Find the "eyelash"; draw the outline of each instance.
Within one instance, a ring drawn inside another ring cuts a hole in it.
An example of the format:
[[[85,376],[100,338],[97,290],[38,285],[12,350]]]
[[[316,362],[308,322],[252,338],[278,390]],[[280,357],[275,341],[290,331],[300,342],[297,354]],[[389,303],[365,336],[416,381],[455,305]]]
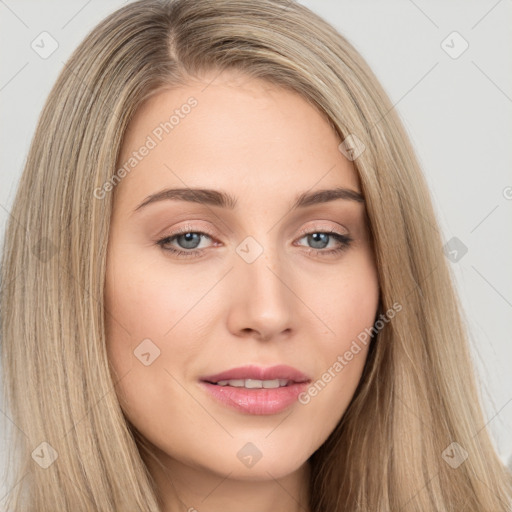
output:
[[[206,231],[195,231],[188,226],[185,226],[171,235],[161,239],[156,242],[162,249],[173,254],[177,257],[182,258],[192,258],[201,256],[205,249],[192,249],[188,251],[165,247],[164,246],[177,238],[178,236],[189,233],[204,235],[208,238],[212,239],[214,235]],[[354,240],[348,235],[343,235],[338,233],[333,230],[329,231],[315,230],[301,230],[299,240],[311,234],[326,234],[335,239],[340,244],[337,248],[328,250],[311,248],[306,252],[310,255],[313,251],[323,257],[327,257],[336,255],[348,249]]]

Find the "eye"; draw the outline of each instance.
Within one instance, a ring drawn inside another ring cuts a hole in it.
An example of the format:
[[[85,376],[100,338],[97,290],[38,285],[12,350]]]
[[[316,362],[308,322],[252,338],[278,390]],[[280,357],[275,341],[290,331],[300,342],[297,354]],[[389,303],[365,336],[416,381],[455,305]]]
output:
[[[200,231],[193,231],[190,226],[186,226],[171,235],[157,241],[157,245],[166,251],[171,253],[180,258],[191,258],[200,256],[204,253],[205,247],[199,247],[203,239],[213,240],[213,235],[209,233]],[[340,234],[333,230],[328,231],[322,230],[309,231],[303,230],[301,236],[298,240],[306,239],[307,244],[312,244],[307,248],[308,255],[313,251],[315,255],[326,256],[335,255],[349,248],[353,240],[349,235]],[[332,243],[334,243],[334,247],[327,248]]]
[[[307,244],[311,244],[308,248],[308,253],[314,252],[321,256],[328,256],[337,254],[349,248],[353,240],[350,236],[338,233],[333,230],[329,231],[314,230],[316,231],[303,232],[303,236],[299,240],[306,239]],[[326,250],[326,248],[330,242],[334,242],[334,246]]]
[[[207,233],[199,231],[194,231],[186,226],[175,233],[159,240],[157,244],[165,250],[179,257],[193,257],[200,256],[203,252],[204,248],[198,249],[202,239],[205,238],[212,240],[212,236]],[[173,242],[177,243],[178,247],[171,245]]]

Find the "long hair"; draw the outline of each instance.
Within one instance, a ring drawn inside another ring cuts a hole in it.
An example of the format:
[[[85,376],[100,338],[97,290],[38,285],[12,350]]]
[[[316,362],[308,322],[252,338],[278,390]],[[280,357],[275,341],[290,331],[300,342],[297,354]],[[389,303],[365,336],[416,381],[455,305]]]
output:
[[[120,407],[106,351],[104,298],[105,262],[113,195],[102,188],[114,175],[126,127],[141,103],[156,91],[181,85],[204,72],[234,69],[297,92],[324,114],[342,140],[356,140],[364,150],[353,162],[361,182],[378,269],[382,311],[398,302],[403,308],[372,340],[362,378],[346,413],[324,444],[311,457],[310,507],[313,512],[414,511],[505,511],[511,502],[511,478],[496,453],[487,431],[469,354],[468,336],[424,178],[408,137],[393,106],[366,62],[343,36],[310,10],[290,0],[144,0],[129,4],[107,17],[85,39],[67,61],[44,106],[30,148],[6,232],[1,279],[1,343],[6,401],[13,424],[8,511],[159,511],[161,507],[155,483],[141,457],[140,446]]]

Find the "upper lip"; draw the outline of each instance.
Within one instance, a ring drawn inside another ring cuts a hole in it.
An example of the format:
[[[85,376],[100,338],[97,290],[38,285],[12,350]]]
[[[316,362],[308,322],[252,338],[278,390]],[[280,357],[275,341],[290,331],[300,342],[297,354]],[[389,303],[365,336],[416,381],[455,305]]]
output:
[[[216,383],[222,380],[249,379],[258,380],[267,380],[284,379],[296,382],[306,382],[310,380],[309,377],[295,368],[287,365],[278,365],[270,367],[262,367],[254,365],[248,365],[237,367],[220,373],[200,378],[200,380],[212,383]]]

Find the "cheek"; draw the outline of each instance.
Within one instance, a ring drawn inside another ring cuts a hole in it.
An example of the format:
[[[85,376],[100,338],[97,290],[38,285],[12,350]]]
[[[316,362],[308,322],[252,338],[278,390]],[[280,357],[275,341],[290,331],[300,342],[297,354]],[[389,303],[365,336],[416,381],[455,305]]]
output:
[[[299,400],[313,416],[323,417],[326,423],[323,430],[324,434],[334,428],[346,409],[359,383],[367,357],[372,329],[376,317],[379,299],[379,287],[377,271],[370,251],[357,253],[346,261],[346,265],[328,281],[328,285],[320,291],[308,295],[309,304],[316,304],[318,315],[322,320],[322,335],[317,337],[315,343],[316,348],[314,357],[318,371],[312,384]]]
[[[322,321],[324,346],[326,351],[339,350],[345,350],[352,339],[374,323],[379,301],[379,286],[377,270],[375,266],[373,255],[366,246],[364,250],[354,251],[335,272],[331,270],[326,271],[325,275],[315,275],[311,273],[310,281],[304,284],[303,293],[308,304],[312,305],[311,309]]]
[[[201,324],[198,320],[195,307],[208,289],[203,276],[196,273],[179,271],[169,272],[166,266],[150,258],[146,260],[130,259],[125,256],[130,251],[118,250],[109,254],[105,285],[105,301],[106,343],[109,360],[115,374],[115,381],[122,379],[116,388],[126,410],[129,402],[133,407],[138,400],[141,406],[147,406],[151,410],[160,410],[157,406],[151,407],[151,401],[159,396],[172,396],[178,387],[166,371],[174,374],[176,367],[185,373],[192,359],[201,355],[202,341],[199,331]],[[186,397],[180,396],[181,401]]]
[[[168,286],[156,279],[144,264],[127,258],[120,251],[109,254],[105,284],[105,307],[106,341],[108,356],[112,367],[116,373],[117,380],[129,372],[131,378],[145,368],[135,355],[139,353],[137,347],[147,347],[141,354],[150,353],[150,358],[160,357],[162,335],[170,330],[179,313],[175,295],[169,292]],[[144,385],[144,376],[140,384]]]
[[[170,367],[169,359],[180,360],[180,351],[167,351],[164,341],[164,336],[183,315],[183,305],[167,284],[144,262],[126,258],[120,252],[109,255],[105,284],[106,328],[106,345],[109,361],[114,374],[115,389],[123,410],[132,424],[143,431],[146,423],[143,419],[148,417],[158,420],[158,411],[162,411],[161,396],[173,398],[175,391],[172,378],[164,371]],[[183,400],[183,396],[175,396],[176,400]],[[161,428],[157,420],[154,429]]]
[[[105,299],[107,311],[107,322],[110,326],[108,339],[113,340],[120,337],[125,339],[129,337],[134,339],[150,337],[161,338],[171,329],[176,321],[180,317],[187,302],[183,297],[183,291],[179,276],[175,276],[172,280],[163,278],[161,273],[155,267],[139,261],[117,258],[113,256],[107,268]]]

